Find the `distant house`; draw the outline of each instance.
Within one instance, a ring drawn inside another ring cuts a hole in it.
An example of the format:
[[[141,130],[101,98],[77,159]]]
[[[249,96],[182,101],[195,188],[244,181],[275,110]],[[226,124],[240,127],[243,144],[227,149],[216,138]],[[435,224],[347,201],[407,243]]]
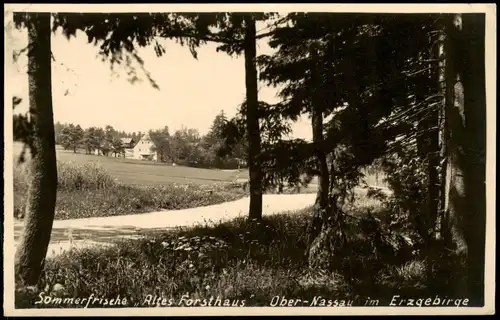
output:
[[[124,157],[126,158],[133,159],[134,157],[134,151],[135,141],[131,138],[121,138],[122,145],[123,149]]]
[[[157,161],[158,157],[157,152],[152,152],[152,148],[154,145],[148,133],[146,133],[137,143],[133,149],[133,157],[136,159]]]
[[[111,151],[112,153],[113,148],[112,144],[106,140],[104,140],[101,144],[99,148],[95,150],[95,154],[98,155],[103,155],[107,156]]]
[[[135,145],[135,140],[134,142],[133,138],[122,138],[119,140],[121,140],[123,148],[128,149],[133,149]]]

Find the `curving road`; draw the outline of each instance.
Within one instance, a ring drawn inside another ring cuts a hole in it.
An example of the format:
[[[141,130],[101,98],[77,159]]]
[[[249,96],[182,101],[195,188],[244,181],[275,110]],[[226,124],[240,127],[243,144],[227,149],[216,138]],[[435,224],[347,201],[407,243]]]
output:
[[[66,250],[98,245],[112,245],[117,240],[125,238],[138,238],[146,232],[150,235],[163,232],[167,229],[178,227],[194,226],[198,224],[214,223],[235,218],[241,216],[246,216],[249,208],[249,196],[239,200],[203,207],[179,210],[169,210],[140,214],[106,217],[54,221],[48,253],[48,257],[56,255]],[[315,193],[307,194],[285,194],[277,195],[269,194],[263,195],[263,215],[271,215],[288,211],[299,210],[313,205],[316,195]],[[23,222],[15,222],[14,232],[16,247],[23,230]],[[391,192],[386,188],[376,187],[386,192]],[[358,188],[362,192],[367,189]]]
[[[108,245],[120,238],[139,238],[146,230],[148,234],[161,233],[167,229],[221,221],[247,215],[249,204],[249,196],[238,200],[210,206],[179,210],[168,210],[141,214],[83,219],[63,220],[54,221],[47,257],[59,254],[66,250],[98,245]],[[302,209],[312,205],[315,199],[316,194],[295,194],[291,195],[263,195],[263,215],[270,215],[286,211]],[[15,240],[16,246],[23,231],[22,222],[16,222],[14,227],[15,231]]]

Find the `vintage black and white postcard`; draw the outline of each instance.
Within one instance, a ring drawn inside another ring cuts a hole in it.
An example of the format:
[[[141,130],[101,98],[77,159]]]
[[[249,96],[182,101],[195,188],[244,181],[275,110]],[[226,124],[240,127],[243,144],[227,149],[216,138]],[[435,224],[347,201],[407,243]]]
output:
[[[494,314],[495,269],[496,4],[114,4],[6,4],[4,11],[5,48],[4,167],[4,315],[293,315]]]

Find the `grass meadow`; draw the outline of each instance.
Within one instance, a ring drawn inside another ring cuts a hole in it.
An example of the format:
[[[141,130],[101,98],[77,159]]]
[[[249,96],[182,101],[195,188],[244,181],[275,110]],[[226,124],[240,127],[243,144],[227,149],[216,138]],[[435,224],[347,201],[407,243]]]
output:
[[[237,172],[180,167],[176,167],[148,162],[74,153],[57,148],[58,170],[58,191],[56,205],[56,220],[122,215],[165,210],[184,209],[210,205],[239,199],[247,195],[247,191],[243,188],[241,183],[235,183]],[[18,218],[22,218],[26,201],[29,174],[26,164],[14,161],[14,215]],[[22,148],[20,144],[15,144],[14,160],[16,160]]]
[[[97,164],[107,171],[118,182],[128,185],[168,185],[174,183],[203,184],[233,181],[237,179],[244,179],[248,176],[246,171],[229,171],[187,167],[177,166],[155,162],[131,159],[117,158],[109,156],[86,155],[83,150],[77,150],[77,154],[70,150],[65,150],[61,147],[57,145],[56,150],[58,161],[65,162],[71,162],[77,164]],[[14,143],[14,156],[17,156],[22,151],[22,145],[18,143]]]

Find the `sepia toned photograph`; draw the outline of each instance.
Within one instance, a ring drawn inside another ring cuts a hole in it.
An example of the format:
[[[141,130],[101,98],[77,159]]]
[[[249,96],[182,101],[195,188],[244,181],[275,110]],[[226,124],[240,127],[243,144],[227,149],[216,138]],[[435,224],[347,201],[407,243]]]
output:
[[[496,5],[474,5],[214,5],[49,5],[11,4],[4,7],[5,60],[4,89],[4,315],[197,315],[494,314],[495,253],[496,95]]]

